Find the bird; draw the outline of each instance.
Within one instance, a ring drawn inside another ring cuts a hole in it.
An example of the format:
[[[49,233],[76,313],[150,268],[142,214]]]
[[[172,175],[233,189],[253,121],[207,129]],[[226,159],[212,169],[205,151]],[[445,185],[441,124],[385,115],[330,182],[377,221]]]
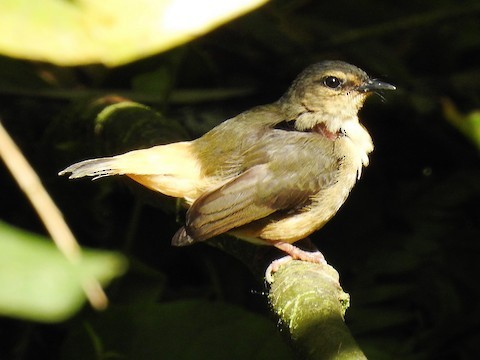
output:
[[[274,103],[257,106],[223,122],[195,140],[178,142],[141,149],[114,156],[84,160],[62,170],[59,175],[69,174],[70,179],[89,177],[96,179],[107,176],[124,175],[152,190],[169,196],[183,199],[187,207],[185,223],[172,238],[172,246],[182,246],[204,241],[227,232],[237,238],[259,245],[272,245],[287,253],[286,260],[293,259],[324,263],[324,257],[319,251],[311,252],[300,249],[293,243],[307,237],[324,226],[339,210],[369,162],[369,155],[374,148],[371,136],[359,120],[358,113],[369,95],[382,90],[396,90],[395,86],[375,78],[369,77],[366,72],[351,64],[336,60],[326,60],[311,65],[298,75],[285,93]]]

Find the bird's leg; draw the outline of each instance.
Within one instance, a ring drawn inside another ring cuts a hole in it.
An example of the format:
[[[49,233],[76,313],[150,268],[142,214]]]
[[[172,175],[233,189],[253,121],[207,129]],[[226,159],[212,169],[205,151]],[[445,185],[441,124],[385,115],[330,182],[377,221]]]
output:
[[[289,243],[280,241],[273,241],[272,244],[276,247],[289,255],[292,259],[299,260],[316,263],[327,264],[323,255],[320,251],[309,251],[303,250]]]
[[[268,283],[270,283],[273,281],[272,274],[278,270],[280,266],[292,260],[300,260],[314,263],[323,264],[323,265],[327,264],[326,260],[321,252],[317,250],[312,252],[303,250],[289,243],[284,242],[280,241],[272,241],[271,244],[289,255],[275,260],[270,264],[266,270],[265,274],[265,278]]]

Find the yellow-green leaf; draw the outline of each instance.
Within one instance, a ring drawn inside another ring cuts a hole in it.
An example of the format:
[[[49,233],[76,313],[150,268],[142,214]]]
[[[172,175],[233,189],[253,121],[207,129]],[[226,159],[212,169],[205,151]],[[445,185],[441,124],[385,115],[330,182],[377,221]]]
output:
[[[442,99],[443,112],[446,120],[459,130],[464,136],[474,143],[479,150],[480,148],[480,110],[476,110],[472,111],[466,115],[461,113],[456,107],[452,101],[448,99]]]
[[[66,259],[49,239],[12,227],[0,221],[0,315],[45,322],[62,321],[77,312],[85,302],[85,295],[81,284],[87,279],[94,278],[104,285],[108,284],[113,278],[122,274],[126,267],[126,262],[122,255],[111,252],[93,250],[83,251],[81,261],[74,265]]]
[[[40,1],[22,0],[1,0],[0,5],[0,44],[0,53],[14,57],[52,62],[61,65],[76,65],[94,63],[103,63],[110,66],[119,65],[172,48],[203,34],[224,23],[265,3],[268,0],[86,0],[44,0]]]

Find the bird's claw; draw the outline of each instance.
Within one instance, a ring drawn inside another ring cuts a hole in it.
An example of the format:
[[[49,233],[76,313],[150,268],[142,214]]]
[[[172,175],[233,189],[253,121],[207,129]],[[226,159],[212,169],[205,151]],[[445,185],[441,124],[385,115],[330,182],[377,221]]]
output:
[[[273,281],[273,273],[277,271],[278,271],[279,267],[284,264],[294,259],[289,255],[288,255],[281,258],[275,260],[270,263],[265,272],[265,279],[268,284],[271,284]]]
[[[288,243],[277,242],[273,245],[289,254],[289,255],[283,257],[273,261],[267,268],[265,274],[265,279],[270,285],[273,281],[273,273],[277,271],[280,267],[282,265],[292,260],[300,260],[323,265],[328,265],[323,255],[320,251],[311,252],[303,250],[299,248]]]

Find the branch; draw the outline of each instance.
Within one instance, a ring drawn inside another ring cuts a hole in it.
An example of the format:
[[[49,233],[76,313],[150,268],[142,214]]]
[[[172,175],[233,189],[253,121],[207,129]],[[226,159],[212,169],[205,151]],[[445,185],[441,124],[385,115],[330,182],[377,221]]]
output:
[[[269,293],[269,299],[273,309],[289,332],[294,343],[305,355],[307,359],[333,359],[337,360],[346,359],[367,359],[358,346],[344,322],[344,314],[349,305],[349,295],[342,290],[339,283],[339,275],[335,269],[329,265],[322,265],[298,261],[290,261],[280,267],[278,271],[274,274]]]

